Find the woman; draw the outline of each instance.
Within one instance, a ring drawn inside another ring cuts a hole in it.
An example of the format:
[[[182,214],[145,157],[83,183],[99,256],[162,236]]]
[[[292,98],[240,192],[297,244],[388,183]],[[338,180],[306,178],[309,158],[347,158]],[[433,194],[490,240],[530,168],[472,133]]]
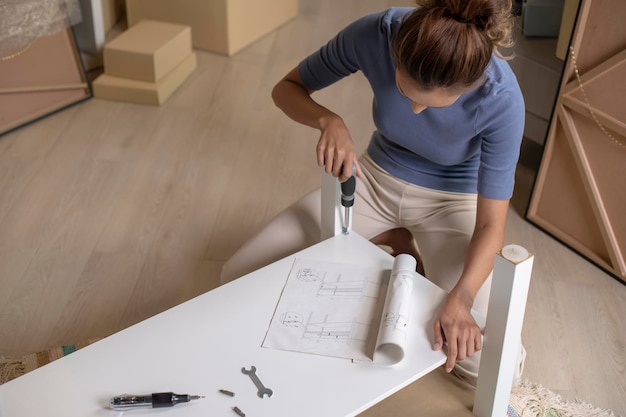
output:
[[[350,24],[318,51],[305,59],[276,85],[272,93],[275,104],[295,121],[320,130],[321,134],[316,151],[318,164],[342,182],[352,174],[353,163],[357,168],[357,192],[353,214],[353,230],[376,243],[392,245],[394,252],[412,252],[413,248],[404,236],[392,231],[401,228],[407,229],[417,243],[426,276],[449,293],[433,320],[433,349],[445,349],[448,358],[445,367],[448,372],[453,370],[471,383],[475,383],[481,339],[480,330],[469,311],[473,308],[486,314],[490,276],[495,255],[503,245],[505,222],[524,125],[524,102],[515,77],[497,48],[509,45],[511,31],[510,0],[417,0],[418,8],[394,8],[366,16]],[[319,239],[319,192],[314,192],[281,214],[226,263],[222,277],[228,279],[305,247]],[[368,80],[374,93],[373,116],[376,127],[365,154],[357,159],[350,133],[341,117],[314,100],[312,94],[357,71],[361,71]]]

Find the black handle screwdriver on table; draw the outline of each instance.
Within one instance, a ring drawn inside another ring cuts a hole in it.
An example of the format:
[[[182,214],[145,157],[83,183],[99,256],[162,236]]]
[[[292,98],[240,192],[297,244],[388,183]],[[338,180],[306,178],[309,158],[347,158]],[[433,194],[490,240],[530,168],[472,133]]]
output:
[[[344,224],[342,227],[342,232],[347,235],[349,233],[348,229],[350,225],[350,219],[351,209],[354,204],[355,199],[356,179],[355,171],[356,167],[353,165],[353,175],[340,185],[341,191],[341,203],[344,208]]]
[[[149,407],[154,408],[171,407],[177,404],[184,403],[203,398],[204,396],[181,394],[176,394],[172,392],[163,392],[144,395],[133,395],[125,394],[111,398],[110,403],[110,408],[117,410],[132,409],[138,407]]]

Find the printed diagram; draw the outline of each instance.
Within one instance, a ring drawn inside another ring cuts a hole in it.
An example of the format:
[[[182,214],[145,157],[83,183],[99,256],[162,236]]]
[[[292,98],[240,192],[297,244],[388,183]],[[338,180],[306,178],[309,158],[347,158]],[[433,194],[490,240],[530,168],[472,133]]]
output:
[[[366,276],[353,276],[347,277],[340,273],[336,275],[326,271],[320,273],[316,268],[306,267],[297,270],[295,275],[299,281],[309,284],[317,284],[317,295],[323,297],[357,297],[364,296],[377,298],[380,287],[378,281],[371,282]]]
[[[289,327],[295,327],[297,328],[304,327],[304,319],[300,313],[290,312],[284,312],[280,317],[280,321],[284,326]]]
[[[305,282],[317,282],[319,279],[319,274],[315,269],[309,268],[302,268],[296,272],[296,275],[299,280]]]
[[[323,321],[318,321],[313,319],[314,313],[310,313],[308,319],[305,320],[301,313],[294,312],[285,312],[280,317],[280,321],[285,327],[299,328],[302,332],[302,339],[318,340],[322,341],[357,341],[364,342],[367,340],[367,336],[369,329],[369,323],[361,323],[356,320],[346,321],[334,321],[330,320],[328,315],[324,315]]]
[[[354,359],[367,360],[365,349],[378,300],[382,277],[380,271],[354,265],[296,259],[280,298],[263,345],[265,347]]]
[[[367,281],[358,281],[344,282],[340,281],[334,282],[322,282],[318,291],[318,295],[323,296],[359,296],[364,294],[367,285]],[[342,277],[340,275],[339,279]]]
[[[409,323],[410,305],[410,300],[413,287],[412,275],[406,276],[404,273],[392,276],[384,311],[383,320],[381,328],[391,331],[397,331],[405,333]]]
[[[404,355],[404,346],[410,319],[413,266],[408,269],[403,265],[398,266],[397,271],[383,284],[384,271],[373,267],[300,259],[296,259],[284,287],[262,346],[270,348],[350,359],[356,362],[375,362],[383,364],[397,363]],[[380,300],[381,292],[385,293],[385,300]]]

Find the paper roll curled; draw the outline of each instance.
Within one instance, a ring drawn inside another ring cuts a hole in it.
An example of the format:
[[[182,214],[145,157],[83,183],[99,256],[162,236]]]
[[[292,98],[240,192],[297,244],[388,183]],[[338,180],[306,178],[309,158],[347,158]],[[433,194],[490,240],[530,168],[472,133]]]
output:
[[[413,282],[416,272],[417,261],[411,255],[402,254],[395,257],[384,305],[383,312],[372,362],[383,365],[392,365],[401,361],[404,356],[404,347],[408,333],[411,304],[412,298]]]

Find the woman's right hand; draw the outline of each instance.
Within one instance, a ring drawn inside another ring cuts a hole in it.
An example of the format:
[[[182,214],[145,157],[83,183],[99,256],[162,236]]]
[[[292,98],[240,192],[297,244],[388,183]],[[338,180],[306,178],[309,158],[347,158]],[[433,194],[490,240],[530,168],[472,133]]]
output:
[[[354,147],[354,143],[347,127],[343,121],[339,116],[333,114],[332,116],[325,118],[320,122],[321,128],[321,135],[316,149],[318,166],[323,167],[326,172],[331,174],[341,182],[345,181],[353,175],[353,165],[356,165],[356,173],[357,177],[362,178],[362,174]]]

